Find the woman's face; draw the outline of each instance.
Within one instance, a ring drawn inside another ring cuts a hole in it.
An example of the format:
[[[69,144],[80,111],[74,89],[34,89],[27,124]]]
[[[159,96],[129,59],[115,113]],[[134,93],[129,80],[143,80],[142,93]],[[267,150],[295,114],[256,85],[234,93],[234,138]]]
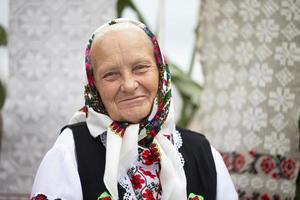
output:
[[[157,93],[159,80],[158,69],[155,60],[152,43],[146,34],[140,28],[126,28],[128,29],[114,30],[109,32],[95,39],[94,44],[93,42],[91,53],[95,84],[105,107],[109,115],[113,120],[120,121],[126,121],[134,123],[138,123],[150,113],[153,103]]]

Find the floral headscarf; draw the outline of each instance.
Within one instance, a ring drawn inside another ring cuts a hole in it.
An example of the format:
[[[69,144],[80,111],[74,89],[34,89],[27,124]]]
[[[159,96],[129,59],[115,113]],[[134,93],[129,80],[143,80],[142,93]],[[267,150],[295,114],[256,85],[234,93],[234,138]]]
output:
[[[139,22],[131,20],[120,19],[116,19],[109,22],[109,23],[102,26],[93,33],[89,40],[88,44],[86,48],[85,60],[86,72],[88,83],[85,87],[85,105],[92,108],[97,112],[108,115],[108,114],[101,100],[101,98],[95,86],[95,85],[91,63],[91,47],[95,37],[101,31],[107,26],[112,26],[116,24],[125,23],[131,23],[141,28],[149,37],[153,43],[155,59],[159,70],[159,86],[157,96],[157,103],[158,107],[157,111],[152,119],[147,119],[141,124],[141,128],[145,127],[147,135],[147,140],[152,140],[156,135],[159,131],[161,126],[164,122],[168,114],[170,105],[171,94],[170,73],[169,68],[162,55],[156,38],[154,34],[144,25]],[[123,135],[128,123],[124,122],[114,122],[111,126],[116,133],[116,134]]]
[[[123,18],[119,18],[111,21],[98,28],[91,36],[86,47],[85,64],[87,79],[87,83],[85,87],[85,106],[80,110],[86,114],[86,120],[91,134],[95,137],[106,132],[107,136],[106,147],[106,160],[104,178],[104,182],[106,187],[109,191],[114,199],[118,199],[118,193],[117,184],[120,177],[125,174],[129,167],[133,163],[138,154],[137,148],[139,144],[148,147],[151,143],[155,143],[159,148],[161,156],[161,166],[160,177],[163,194],[163,199],[186,199],[186,180],[183,168],[177,151],[169,140],[163,135],[168,131],[170,135],[175,129],[172,107],[171,96],[171,78],[169,68],[161,52],[155,36],[145,25],[140,22]],[[157,66],[159,71],[159,85],[156,99],[155,99],[151,114],[147,117],[139,124],[132,124],[125,122],[113,121],[109,116],[105,108],[95,85],[91,63],[91,49],[95,36],[105,31],[111,26],[115,26],[123,23],[132,24],[142,29],[149,37],[152,42]]]

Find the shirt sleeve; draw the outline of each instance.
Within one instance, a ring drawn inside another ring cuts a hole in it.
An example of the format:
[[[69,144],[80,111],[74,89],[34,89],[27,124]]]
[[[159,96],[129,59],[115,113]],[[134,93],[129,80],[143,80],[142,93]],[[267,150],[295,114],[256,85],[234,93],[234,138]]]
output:
[[[238,200],[238,195],[236,191],[233,183],[229,173],[223,160],[219,152],[212,146],[211,147],[213,156],[215,164],[217,175],[217,191],[216,200],[225,200],[223,199],[230,200]]]
[[[58,138],[54,145],[47,153],[43,159],[38,169],[34,182],[31,194],[31,200],[40,199],[47,199],[52,200],[56,199],[69,200],[82,200],[82,193],[81,184],[79,176],[77,169],[77,165],[75,155],[75,149],[73,135],[71,129],[65,129]]]

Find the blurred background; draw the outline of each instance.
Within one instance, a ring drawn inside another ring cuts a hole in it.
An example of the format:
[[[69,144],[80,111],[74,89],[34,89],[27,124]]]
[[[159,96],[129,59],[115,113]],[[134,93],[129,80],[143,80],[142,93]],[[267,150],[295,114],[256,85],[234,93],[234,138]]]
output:
[[[211,143],[221,152],[241,199],[289,199],[300,198],[297,179],[299,168],[300,64],[300,0],[191,0],[187,2],[176,0],[155,0],[151,1],[131,0],[94,1],[90,0],[0,0],[0,157],[0,199],[28,199],[34,176],[42,158],[53,144],[59,133],[61,127],[65,125],[75,111],[83,105],[84,51],[88,36],[100,25],[111,19],[122,16],[137,19],[148,25],[157,36],[161,47],[170,64],[173,84],[173,95],[176,106],[176,117],[178,125],[204,133]]]

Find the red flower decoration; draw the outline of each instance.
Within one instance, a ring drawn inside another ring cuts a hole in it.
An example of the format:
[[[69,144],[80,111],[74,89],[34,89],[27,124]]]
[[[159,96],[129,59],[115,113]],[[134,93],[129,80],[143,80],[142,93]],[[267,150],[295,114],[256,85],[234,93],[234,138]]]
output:
[[[111,198],[109,197],[103,197],[105,198],[101,198],[101,200],[111,200]]]
[[[149,148],[154,157],[158,160],[160,156],[159,150],[157,144],[153,143],[151,144],[150,144]]]
[[[155,200],[155,199],[152,192],[148,189],[146,189],[143,193],[142,195],[145,200]]]
[[[38,195],[30,199],[33,200],[48,200],[47,196],[46,196],[43,194],[38,194]]]
[[[143,163],[146,165],[151,165],[155,162],[156,162],[160,160],[160,154],[158,148],[156,144],[152,143],[149,147],[149,149],[147,149],[143,150],[142,155],[141,155]]]
[[[97,199],[98,200],[112,200],[111,195],[107,192],[106,191],[102,193]]]
[[[157,131],[153,129],[150,131],[150,135],[153,137],[155,137],[157,135]]]
[[[270,198],[267,194],[263,194],[260,199],[263,200],[270,200]]]
[[[151,173],[151,171],[147,171],[142,169],[143,168],[138,169],[146,176],[148,176],[152,178],[152,179],[156,177],[156,175]]]
[[[136,191],[136,189],[140,189],[144,186],[142,184],[146,183],[145,182],[145,181],[140,174],[135,174],[137,175],[133,175],[131,180],[133,187]]]
[[[233,168],[235,172],[240,172],[240,170],[244,167],[245,163],[245,159],[243,155],[239,154],[236,154],[236,155],[233,162]]]
[[[291,159],[286,159],[288,160],[284,160],[280,163],[280,167],[281,171],[285,177],[291,178],[295,173],[296,169],[296,165],[295,161]]]
[[[266,157],[264,158],[263,158],[260,164],[260,166],[263,172],[267,175],[270,173],[275,166],[275,164],[274,160],[270,157]]]
[[[115,134],[121,136],[119,137],[123,137],[123,136],[125,132],[125,128],[123,127],[118,123],[114,121],[110,126],[112,130],[112,132],[113,130]]]
[[[154,163],[154,159],[152,155],[151,154],[150,150],[147,149],[143,151],[142,154],[142,159],[144,164],[149,165],[153,164]]]

